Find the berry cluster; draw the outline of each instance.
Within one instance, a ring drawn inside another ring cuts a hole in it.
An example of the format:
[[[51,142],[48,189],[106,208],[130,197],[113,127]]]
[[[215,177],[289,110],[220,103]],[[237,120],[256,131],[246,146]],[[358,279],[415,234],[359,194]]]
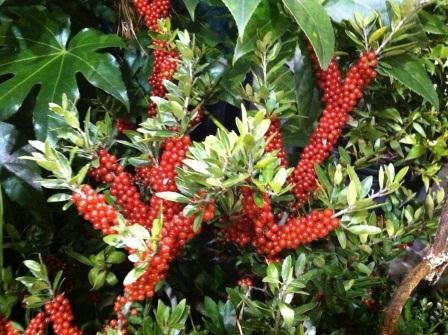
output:
[[[14,328],[12,322],[6,319],[7,318],[0,317],[0,335],[19,335],[19,331],[15,329]]]
[[[170,262],[179,255],[185,243],[195,235],[193,228],[194,217],[187,218],[181,213],[174,216],[172,220],[165,221],[162,230],[156,253],[150,260],[145,273],[133,283],[125,287],[125,291],[129,301],[141,301],[148,297],[152,297],[154,293],[154,289],[156,285],[160,280],[164,279]]]
[[[293,174],[292,178],[294,185],[294,192],[298,201],[303,202],[308,198],[308,194],[316,189],[317,183],[314,166],[323,162],[333,148],[339,138],[341,131],[348,119],[348,115],[354,108],[359,100],[363,95],[363,91],[367,86],[371,80],[375,78],[377,74],[375,70],[377,63],[375,52],[365,52],[356,64],[350,68],[342,86],[341,83],[340,74],[335,60],[333,60],[328,69],[324,71],[319,66],[317,58],[313,53],[312,58],[314,62],[320,86],[324,91],[323,100],[326,105],[317,127],[311,136],[309,144],[305,147],[298,164]]]
[[[50,321],[50,318],[47,318],[44,313],[40,312],[31,320],[23,334],[24,335],[45,335],[47,326]]]
[[[240,286],[250,288],[254,285],[253,284],[252,279],[248,277],[246,277],[238,280],[237,285]]]
[[[273,258],[285,249],[295,249],[300,245],[324,237],[331,231],[339,225],[339,220],[333,217],[333,211],[327,208],[323,211],[314,211],[307,217],[291,217],[283,219],[284,223],[281,226],[273,213],[268,195],[264,196],[263,206],[259,207],[254,201],[252,191],[246,187],[242,189],[243,197],[243,209],[248,219],[244,218],[237,226],[230,226],[224,234],[227,241],[231,240],[243,246],[251,241],[258,253],[267,255],[269,258]],[[238,232],[244,231],[245,235],[243,240],[239,239]]]
[[[163,145],[163,152],[160,158],[160,163],[157,165],[150,168],[150,173],[144,177],[145,182],[151,189],[154,193],[171,191],[173,192],[177,192],[177,187],[175,183],[175,179],[177,175],[176,169],[180,167],[187,153],[190,142],[189,136],[184,136],[180,137],[173,137],[166,140]],[[180,204],[162,199],[154,195],[150,201],[150,206],[149,220],[154,220],[158,215],[161,204],[165,220],[171,220],[175,214],[179,213],[183,209]]]
[[[90,185],[84,184],[81,189],[73,192],[72,197],[73,202],[77,208],[79,213],[83,215],[84,219],[92,223],[95,229],[100,230],[105,234],[113,234],[114,230],[113,228],[118,222],[117,212],[113,206],[107,204],[105,196],[96,192],[92,188]]]
[[[118,119],[116,123],[116,128],[119,133],[124,133],[124,131],[129,130],[134,130],[136,129],[136,125],[132,122],[128,120],[124,119]]]
[[[116,202],[121,208],[122,214],[130,224],[137,223],[150,229],[152,226],[153,220],[149,217],[150,209],[140,198],[140,194],[138,189],[133,182],[133,176],[126,172],[120,172],[115,178],[111,185],[110,192],[111,195],[115,196]]]
[[[278,151],[277,156],[280,160],[281,166],[288,167],[287,155],[284,147],[282,134],[281,129],[281,123],[279,119],[274,116],[270,118],[271,122],[268,130],[265,135],[265,139],[269,141],[265,148],[265,152],[271,152],[276,150]]]
[[[98,150],[99,166],[98,168],[91,168],[89,171],[89,176],[93,177],[99,182],[103,182],[110,183],[114,181],[115,175],[120,173],[124,171],[123,166],[117,162],[117,158],[113,155],[109,153],[104,149]]]
[[[158,31],[158,20],[168,17],[171,6],[170,0],[151,0],[153,1],[145,0],[135,0],[134,2],[135,6],[139,13],[144,19],[145,24],[150,30],[154,31]]]
[[[248,245],[252,240],[254,235],[254,231],[252,223],[250,219],[244,214],[240,214],[237,218],[230,221],[231,223],[225,226],[223,230],[223,237],[226,242],[232,242],[242,247]]]
[[[71,322],[73,321],[73,315],[71,307],[69,300],[65,298],[63,294],[59,294],[61,295],[56,296],[54,300],[49,302],[45,306],[45,311],[49,318],[52,323],[53,329],[55,335],[84,335],[76,326],[72,326]]]

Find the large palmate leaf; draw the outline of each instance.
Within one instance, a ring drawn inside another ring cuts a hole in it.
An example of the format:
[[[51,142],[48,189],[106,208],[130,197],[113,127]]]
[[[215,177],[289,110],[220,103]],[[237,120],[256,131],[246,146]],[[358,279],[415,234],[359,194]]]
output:
[[[34,148],[29,145],[16,149],[19,134],[15,127],[9,123],[0,122],[0,181],[7,196],[12,200],[18,203],[29,210],[34,213],[36,218],[48,222],[48,212],[46,209],[46,202],[40,186],[37,182],[40,178],[40,170],[34,162],[18,158],[25,155],[30,155]]]
[[[101,49],[113,47],[123,47],[122,40],[116,35],[105,35],[93,29],[84,29],[70,39],[70,21],[68,17],[57,15],[57,19],[45,12],[33,9],[20,14],[20,19],[10,26],[7,33],[0,37],[4,45],[10,45],[17,43],[18,51],[0,59],[0,76],[5,75],[12,77],[0,84],[0,120],[5,120],[18,111],[23,101],[34,87],[38,85],[39,89],[34,108],[34,124],[37,137],[41,139],[46,137],[50,122],[48,115],[48,102],[59,101],[65,92],[70,100],[76,100],[79,96],[76,78],[77,73],[81,73],[91,84],[107,92],[128,107],[128,100],[125,86],[122,80],[118,64],[112,55],[108,53],[99,53]]]
[[[320,4],[318,0],[283,0],[284,5],[291,13],[300,27],[306,35],[314,50],[322,68],[326,69],[332,59],[334,51],[335,39],[331,21],[324,8]]]

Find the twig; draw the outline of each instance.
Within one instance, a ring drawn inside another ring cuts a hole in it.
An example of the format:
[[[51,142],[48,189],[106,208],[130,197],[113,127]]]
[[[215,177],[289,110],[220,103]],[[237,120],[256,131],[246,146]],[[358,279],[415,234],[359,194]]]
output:
[[[397,324],[404,306],[414,289],[424,278],[431,279],[440,272],[440,269],[444,269],[448,261],[446,252],[448,244],[447,242],[448,232],[448,201],[445,201],[442,211],[439,225],[432,245],[426,257],[407,274],[395,292],[385,313],[380,335],[391,335],[395,334]]]

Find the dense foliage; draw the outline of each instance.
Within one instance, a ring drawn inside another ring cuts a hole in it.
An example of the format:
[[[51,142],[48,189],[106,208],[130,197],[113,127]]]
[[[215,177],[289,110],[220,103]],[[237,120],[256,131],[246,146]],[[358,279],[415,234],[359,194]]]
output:
[[[448,126],[448,1],[254,0],[156,0],[34,1],[0,0],[0,309],[0,334],[223,334],[376,334],[395,288],[410,268],[424,258],[438,224],[447,186]],[[447,334],[448,301],[445,275],[419,286],[405,306],[398,328],[400,334]]]

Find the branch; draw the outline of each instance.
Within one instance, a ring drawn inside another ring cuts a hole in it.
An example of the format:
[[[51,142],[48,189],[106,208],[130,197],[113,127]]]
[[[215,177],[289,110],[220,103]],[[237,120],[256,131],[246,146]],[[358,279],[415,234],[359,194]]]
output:
[[[445,201],[442,211],[439,225],[432,245],[426,257],[416,266],[409,272],[400,284],[393,296],[385,313],[380,335],[391,335],[395,334],[397,324],[404,306],[416,286],[425,278],[431,279],[437,274],[439,269],[444,269],[448,263],[446,252],[448,244],[447,242],[448,232],[448,201]]]

